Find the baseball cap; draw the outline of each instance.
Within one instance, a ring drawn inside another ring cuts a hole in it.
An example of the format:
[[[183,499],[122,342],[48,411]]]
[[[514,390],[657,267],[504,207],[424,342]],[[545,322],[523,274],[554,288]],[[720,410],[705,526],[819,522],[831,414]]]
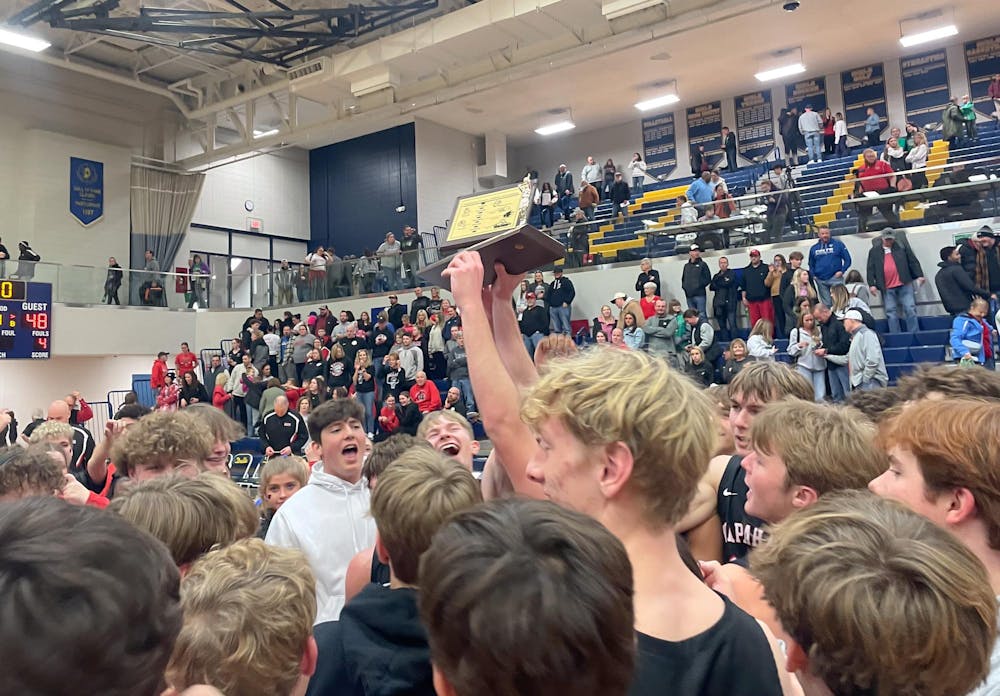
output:
[[[536,299],[536,295],[532,292],[529,292],[525,294],[526,299]]]
[[[555,273],[553,274],[562,274],[563,272],[563,268],[561,267],[555,267],[553,272]]]
[[[696,244],[691,244],[689,248],[690,251],[700,251],[700,247],[699,245],[695,243]]]
[[[751,249],[749,252],[750,257],[751,256],[760,256],[760,254],[759,250],[755,249]]]
[[[881,237],[884,239],[895,239],[895,233],[894,229],[890,227],[886,227],[881,230]]]
[[[861,322],[863,322],[863,317],[860,312],[856,309],[852,309],[845,312],[844,319],[849,319]]]
[[[612,300],[623,299],[627,299],[627,297],[626,293],[622,292],[616,292],[613,296]]]
[[[169,354],[169,352],[164,351],[160,351],[157,355],[158,359],[159,357],[168,356]]]

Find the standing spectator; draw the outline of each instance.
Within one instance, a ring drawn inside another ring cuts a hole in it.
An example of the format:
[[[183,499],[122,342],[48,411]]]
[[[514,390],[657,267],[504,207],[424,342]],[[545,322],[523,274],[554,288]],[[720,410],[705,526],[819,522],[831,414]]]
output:
[[[627,220],[628,216],[628,208],[631,192],[628,185],[624,180],[621,172],[616,172],[613,177],[612,183],[608,187],[609,197],[612,203],[612,222],[617,221],[619,213]]]
[[[420,310],[429,311],[430,303],[430,299],[424,296],[422,287],[418,287],[414,289],[415,298],[410,305],[410,310],[409,315],[411,322],[416,322],[417,318],[417,314]],[[396,329],[401,328],[401,323],[392,322],[392,318],[390,315],[389,319]],[[390,301],[393,299],[390,296]]]
[[[397,330],[402,327],[402,318],[406,311],[406,307],[398,303],[398,295],[394,294],[389,295],[389,307],[387,307],[385,313],[388,324],[391,325],[393,331]],[[422,295],[423,289],[419,286],[413,289],[415,294],[419,291],[418,298]]]
[[[725,342],[733,339],[737,330],[737,313],[739,302],[739,285],[734,271],[730,269],[728,257],[719,257],[719,272],[711,279],[710,288],[713,292],[713,313],[718,324],[720,337]]]
[[[642,195],[644,188],[644,182],[647,166],[638,152],[634,153],[629,166],[632,185],[631,187],[637,197]]]
[[[0,278],[6,277],[6,262],[10,257],[8,249],[2,244],[2,240],[0,240]],[[113,257],[110,261],[114,261]]]
[[[194,254],[189,262],[188,273],[188,277],[190,285],[190,296],[188,302],[188,309],[192,308],[196,306],[199,308],[208,308],[208,282],[211,272],[207,264],[204,262],[199,254]]]
[[[400,246],[402,254],[402,266],[407,278],[406,286],[410,288],[415,288],[418,282],[417,275],[420,264],[419,265],[420,248],[422,245],[422,239],[413,226],[407,225],[403,227],[403,235],[400,241]]]
[[[711,171],[705,169],[699,177],[694,180],[687,190],[686,195],[687,200],[698,207],[698,211],[703,210],[706,205],[712,202],[714,192],[710,182],[711,178]]]
[[[891,169],[895,172],[899,172],[906,169],[905,152],[902,139],[891,137],[887,139],[880,159],[889,164]]]
[[[354,269],[354,274],[357,278],[360,294],[370,294],[376,292],[376,281],[379,271],[379,262],[375,252],[368,248],[365,248]]]
[[[658,299],[654,305],[655,314],[647,320],[643,327],[644,334],[648,343],[648,350],[651,354],[663,357],[673,367],[678,367],[676,337],[680,316],[668,314],[666,300]]]
[[[914,282],[918,288],[924,283],[923,271],[909,244],[900,244],[896,242],[894,229],[886,228],[881,233],[882,245],[873,246],[869,253],[867,267],[868,281],[872,295],[882,293],[889,333],[899,333],[901,329],[898,309],[901,305],[907,333],[915,333],[919,329],[916,310]]]
[[[631,298],[622,292],[614,293],[613,300],[614,305],[620,310],[617,323],[619,328],[624,328],[624,316],[626,312],[630,312],[637,318],[639,327],[644,324],[644,318],[639,301]]]
[[[688,308],[696,309],[703,321],[707,319],[706,309],[707,301],[706,289],[711,282],[711,275],[708,266],[700,256],[700,248],[698,244],[691,244],[689,251],[689,259],[683,268],[681,281],[682,289],[685,295]]]
[[[631,312],[623,312],[624,322],[624,327],[622,330],[622,339],[626,346],[634,350],[641,350],[645,342],[645,336],[643,330],[638,324],[637,316]]]
[[[375,430],[375,390],[376,382],[370,358],[367,350],[359,350],[356,356],[353,377],[353,387],[355,396],[361,403],[364,409],[364,415],[363,419],[364,427],[369,439],[373,439]]]
[[[544,281],[542,272],[537,271],[533,274],[533,278],[530,285],[531,291],[535,293],[537,299],[540,305],[544,307],[547,304],[548,286]]]
[[[377,248],[376,253],[381,262],[381,267],[386,278],[387,286],[388,291],[397,291],[401,289],[400,284],[400,269],[402,261],[402,249],[394,234],[390,232],[386,235],[385,241]]]
[[[308,265],[309,295],[311,300],[316,301],[326,297],[326,273],[327,257],[326,252],[323,246],[319,246],[313,253],[306,255],[305,260]]]
[[[774,190],[770,180],[761,181],[760,188],[766,207],[766,219],[764,233],[764,243],[772,243],[780,241],[789,211],[786,193],[782,189]]]
[[[581,172],[581,191],[584,189],[583,184],[588,184],[592,186],[598,194],[601,187],[602,175],[600,166],[596,164],[593,156],[587,156],[587,162]],[[580,207],[587,211],[581,199]],[[592,217],[587,218],[592,220]]]
[[[426,414],[433,411],[441,410],[442,404],[439,390],[435,384],[428,379],[425,372],[420,371],[416,373],[415,382],[409,391],[409,395],[412,400],[417,406],[421,414]]]
[[[914,189],[926,188],[928,183],[926,172],[922,171],[926,168],[928,153],[929,152],[927,143],[926,136],[923,132],[918,131],[913,136],[914,145],[906,155],[905,160],[909,169],[921,171],[914,171],[909,175]]]
[[[700,144],[693,147],[690,160],[692,175],[696,178],[700,177],[703,172],[710,171],[710,167],[704,145]]]
[[[811,104],[807,104],[803,112],[798,119],[798,128],[806,143],[807,155],[809,163],[817,163],[821,161],[822,157],[821,149],[823,125],[823,120],[818,113],[815,112]]]
[[[150,386],[152,390],[156,391],[163,387],[165,383],[164,379],[168,371],[167,362],[168,353],[164,351],[160,351],[157,355],[157,357],[153,364],[151,369]]]
[[[545,230],[553,226],[554,222],[555,210],[558,203],[558,197],[549,182],[544,182],[540,190],[536,189],[534,197],[534,204],[539,207],[542,227]]]
[[[842,114],[839,111],[835,116],[834,130],[833,135],[836,146],[836,157],[844,157],[848,155],[849,151],[847,143],[848,131],[846,122]]]
[[[579,206],[588,221],[594,221],[596,207],[600,199],[600,194],[593,184],[585,181],[581,183],[579,195]]]
[[[942,132],[942,139],[947,141],[952,149],[956,147],[964,131],[964,120],[959,106],[957,97],[952,96],[941,115],[942,124],[941,128]]]
[[[748,309],[751,327],[755,325],[760,318],[766,319],[773,324],[773,316],[774,306],[771,300],[770,292],[766,285],[766,279],[770,269],[761,262],[760,252],[756,249],[750,249],[750,264],[744,268],[742,284],[742,302]]]
[[[228,371],[222,364],[220,355],[213,355],[210,360],[210,365],[206,368],[205,377],[205,385],[214,385],[217,377],[221,374],[225,374],[228,379]]]
[[[475,399],[472,389],[468,366],[468,359],[465,346],[463,331],[456,331],[452,334],[454,340],[449,349],[447,359],[447,370],[448,378],[452,386],[458,388],[469,411],[476,411],[476,405]]]
[[[997,285],[998,280],[991,271],[991,255],[995,261],[995,235],[990,227],[984,225],[976,234],[962,241],[958,248],[962,266],[972,282],[978,287],[991,290]]]
[[[248,408],[246,400],[248,393],[247,381],[253,382],[257,379],[258,373],[252,362],[249,354],[243,354],[241,363],[235,366],[231,372],[225,390],[231,394],[233,398],[234,417],[236,421],[247,428],[248,433],[253,433],[252,407]]]
[[[569,173],[565,164],[561,164],[554,178],[554,189],[558,199],[559,208],[565,220],[569,222],[572,209],[572,199],[575,192],[573,178],[571,173]]]
[[[954,318],[950,336],[950,344],[952,351],[952,359],[962,365],[971,364],[985,365],[989,369],[994,369],[996,344],[993,340],[993,329],[985,320],[989,310],[989,302],[979,297],[973,299],[967,311]]]
[[[308,439],[307,429],[304,419],[297,413],[290,410],[288,398],[283,395],[275,399],[273,411],[266,414],[263,418],[260,430],[260,440],[266,457],[283,456],[303,456],[303,447]]]
[[[647,320],[655,314],[655,304],[662,299],[655,293],[656,289],[656,284],[651,281],[643,285],[643,295],[640,300],[640,306],[643,316]]]
[[[188,343],[184,342],[180,344],[180,351],[175,357],[175,361],[176,374],[183,375],[187,372],[193,372],[197,369],[199,360],[196,354],[190,351]]]
[[[808,253],[809,272],[815,280],[820,301],[829,307],[832,303],[829,287],[844,284],[844,275],[850,267],[852,260],[845,244],[837,239],[832,239],[829,227],[824,224],[817,229],[818,240],[810,249]]]
[[[606,162],[603,168],[603,180],[602,197],[606,200],[612,200],[612,187],[614,186],[617,174],[621,174],[617,170],[617,166],[614,164],[613,159],[609,157]]]
[[[295,273],[286,259],[282,259],[278,268],[275,272],[275,285],[277,292],[276,304],[281,305],[293,304],[293,291],[295,280]]]
[[[823,114],[822,119],[823,150],[825,155],[833,155],[836,141],[835,132],[835,127],[836,121],[830,108],[826,108]]]
[[[308,331],[306,324],[300,323],[297,328],[297,335],[293,337],[291,343],[292,355],[292,359],[295,366],[297,380],[301,385],[302,381],[302,372],[305,364],[308,359],[308,353],[312,348],[316,337]]]
[[[735,134],[731,132],[729,128],[725,126],[722,129],[722,147],[726,157],[726,168],[727,172],[735,172],[738,168],[737,142]]]
[[[836,402],[842,402],[850,392],[851,386],[851,380],[847,363],[847,356],[851,343],[851,339],[841,320],[836,317],[827,305],[820,303],[813,309],[813,315],[820,328],[822,341],[822,346],[814,350],[814,355],[827,359],[827,368],[832,400]],[[850,309],[860,318],[860,312]]]
[[[180,388],[175,382],[174,373],[167,373],[164,378],[164,385],[160,389],[156,397],[156,411],[172,412],[178,410],[180,399]]]
[[[779,118],[779,131],[781,135],[785,153],[785,161],[788,166],[794,166],[798,164],[798,159],[797,152],[800,148],[800,141],[801,135],[798,129],[798,121],[799,115],[797,107],[792,107],[782,112]]]
[[[575,298],[575,289],[571,280],[563,276],[563,267],[555,267],[554,272],[554,279],[549,286],[548,297],[548,304],[552,330],[556,334],[562,333],[567,336],[571,334],[571,322],[572,304]]]
[[[976,286],[974,282],[962,267],[958,247],[946,246],[941,249],[939,253],[941,261],[938,265],[939,269],[935,277],[935,284],[945,310],[954,317],[966,311],[970,300],[974,295],[988,300],[990,294],[987,289]]]
[[[660,273],[652,267],[652,261],[648,258],[644,258],[640,263],[640,272],[637,278],[635,289],[638,292],[642,292],[646,283],[653,282],[655,286],[655,295],[659,296],[661,293]]]
[[[109,257],[107,274],[104,286],[104,298],[107,304],[111,304],[120,305],[118,294],[123,278],[123,270],[114,257]],[[4,276],[3,269],[4,265],[4,261],[7,257],[7,252],[5,248],[0,248],[0,277]]]
[[[772,263],[769,267],[769,272],[765,280],[765,283],[770,291],[772,303],[774,306],[774,318],[775,335],[780,336],[785,336],[785,315],[783,302],[781,294],[781,281],[787,269],[787,264],[783,254],[776,254],[773,259]]]
[[[866,111],[865,128],[865,137],[869,148],[876,148],[880,143],[880,137],[881,129],[880,120],[873,107],[868,107]]]
[[[960,109],[962,117],[965,136],[967,141],[977,140],[976,118],[975,107],[968,94],[963,95]]]
[[[991,116],[997,123],[1000,127],[1000,74],[996,74],[993,78],[987,88],[987,97],[992,100],[994,110]]]
[[[851,342],[847,358],[851,389],[871,390],[888,386],[888,377],[878,336],[864,324],[863,316],[857,309],[851,309],[846,312],[843,321],[844,328],[851,336]],[[828,360],[836,360],[833,356],[828,356]]]
[[[519,328],[528,354],[533,358],[538,345],[545,336],[549,334],[549,316],[545,309],[537,305],[535,292],[526,294],[527,305],[519,321]]]
[[[797,327],[792,329],[789,335],[788,354],[793,358],[796,371],[807,379],[813,386],[815,402],[822,402],[826,395],[826,378],[827,366],[825,358],[815,356],[815,350],[822,346],[822,334],[812,314],[804,312],[799,318]]]
[[[793,271],[790,282],[782,293],[782,310],[785,316],[785,326],[798,326],[798,319],[801,313],[796,311],[800,303],[804,300],[809,302],[811,313],[811,306],[816,300],[816,293],[809,281],[809,272],[802,268],[798,268]]]
[[[423,354],[419,346],[414,344],[412,335],[408,333],[403,333],[401,340],[401,346],[396,350],[404,375],[403,389],[408,390],[415,381],[417,372],[422,372],[424,369]]]

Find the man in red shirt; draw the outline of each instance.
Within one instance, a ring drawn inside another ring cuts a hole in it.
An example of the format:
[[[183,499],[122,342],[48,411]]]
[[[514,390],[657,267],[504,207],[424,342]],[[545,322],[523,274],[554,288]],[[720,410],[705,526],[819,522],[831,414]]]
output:
[[[410,392],[411,399],[418,407],[419,411],[423,414],[442,409],[440,393],[435,384],[427,379],[426,373],[422,371],[418,371],[415,376],[415,384],[411,387]]]
[[[167,373],[167,367],[166,360],[169,353],[162,351],[157,354],[157,357],[153,364],[151,371],[150,386],[153,390],[157,390],[165,385],[165,377]]]
[[[194,372],[197,377],[196,369],[198,364],[198,357],[194,353],[190,351],[188,343],[185,342],[180,344],[181,352],[175,356],[175,365],[177,369],[176,373],[178,378],[182,378],[184,374],[189,371]]]
[[[875,151],[871,148],[864,150],[864,164],[856,170],[857,182],[856,197],[862,197],[866,193],[886,194],[893,192],[896,182],[896,177],[892,168],[887,162],[879,160]],[[900,220],[893,208],[892,203],[885,202],[874,205],[884,217],[887,225],[894,227],[900,227]],[[858,232],[867,231],[867,223],[871,210],[870,206],[858,206],[859,225]]]

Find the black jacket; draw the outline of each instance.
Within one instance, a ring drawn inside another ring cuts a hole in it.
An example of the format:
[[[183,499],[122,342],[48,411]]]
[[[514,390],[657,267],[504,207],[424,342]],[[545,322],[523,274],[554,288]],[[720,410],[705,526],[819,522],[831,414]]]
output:
[[[850,347],[850,342],[851,338],[844,327],[842,321],[831,315],[830,319],[825,323],[820,323],[823,346],[829,354],[836,355],[847,355]]]
[[[407,307],[398,303],[394,305],[391,304],[385,309],[388,323],[392,325],[395,330],[402,328],[402,317],[407,313],[406,308]]]
[[[706,361],[700,365],[696,365],[689,363],[685,368],[685,373],[689,375],[693,380],[702,386],[708,386],[713,383],[715,374],[714,368]]]
[[[894,260],[899,278],[904,285],[911,283],[915,279],[924,275],[919,262],[909,245],[904,246],[894,242],[891,248],[891,254]],[[869,252],[867,264],[867,279],[870,286],[874,286],[882,293],[886,290],[885,283],[884,260],[885,254],[883,245],[872,246]]]
[[[646,282],[653,282],[656,286],[655,294],[660,297],[661,288],[661,284],[659,272],[655,269],[651,268],[649,272],[640,272],[637,278],[635,289],[638,293],[643,293],[643,287]]]
[[[536,304],[535,306],[526,308],[519,323],[521,333],[526,336],[532,336],[536,331],[548,336],[550,319],[547,311],[543,308]]]
[[[689,260],[684,266],[682,273],[682,289],[686,296],[690,297],[695,296],[701,296],[705,294],[705,290],[711,282],[711,275],[707,265],[704,260],[699,258],[696,262]]]
[[[278,416],[275,411],[271,411],[264,417],[260,427],[260,439],[264,448],[270,447],[277,453],[285,447],[290,447],[293,454],[301,456],[303,451],[303,447],[308,438],[305,422],[297,412],[289,411],[283,416]]]
[[[572,196],[574,191],[573,180],[572,174],[568,171],[564,173],[559,173],[558,170],[554,178],[554,190],[557,196],[562,197],[564,196],[566,190],[570,191],[570,196]]]
[[[961,261],[961,265],[971,281],[976,285],[987,289],[991,285],[991,280],[989,276],[989,263],[988,258],[989,250],[986,250],[987,257],[986,270],[986,275],[983,277],[977,277],[977,257],[979,252],[978,248],[970,244],[969,240],[963,240],[958,248]]]
[[[191,405],[193,399],[197,399],[201,403],[211,403],[204,385],[200,383],[189,385],[182,380],[182,384],[180,390],[180,397],[185,400]]]
[[[725,271],[720,271],[711,279],[710,288],[714,291],[713,302],[713,308],[717,313],[727,311],[734,311],[739,302],[739,288],[737,279],[735,273],[731,268]]]
[[[616,181],[611,185],[610,198],[614,203],[621,203],[630,199],[631,195],[630,187],[628,185],[625,181]]]
[[[434,696],[430,655],[426,633],[419,619],[416,589],[404,588],[391,590],[381,585],[369,584],[345,606],[338,621],[321,623],[313,628],[319,654],[316,671],[309,683],[307,696],[390,696],[402,694],[409,696]]]
[[[743,274],[742,289],[745,294],[747,301],[760,301],[769,299],[771,296],[771,291],[765,284],[765,280],[769,272],[768,266],[761,262],[756,268],[751,264],[745,266]]]
[[[396,411],[400,422],[399,432],[416,436],[416,433],[422,419],[418,406],[412,402],[405,406],[397,405]]]
[[[571,280],[565,277],[560,278],[556,277],[548,286],[548,292],[546,296],[546,302],[549,307],[560,307],[564,304],[571,305],[575,298],[575,289]]]
[[[422,296],[414,299],[410,306],[410,319],[412,323],[416,323],[416,318],[417,312],[421,309],[423,309],[429,313],[428,308],[430,304],[430,299],[426,297]],[[398,330],[401,326],[394,323],[394,327]]]
[[[946,311],[953,316],[960,314],[968,309],[974,295],[987,299],[990,293],[984,288],[976,287],[972,280],[959,263],[944,261],[938,264],[939,270],[935,277],[935,284],[939,295]]]

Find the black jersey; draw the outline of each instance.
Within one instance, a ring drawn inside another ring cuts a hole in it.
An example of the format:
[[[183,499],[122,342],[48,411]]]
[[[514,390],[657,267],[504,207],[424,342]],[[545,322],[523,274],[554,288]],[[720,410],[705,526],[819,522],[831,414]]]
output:
[[[748,488],[745,482],[745,471],[741,465],[743,457],[735,454],[730,459],[721,478],[717,494],[717,513],[722,523],[723,543],[723,558],[725,562],[739,561],[745,558],[751,548],[760,544],[766,537],[763,520],[747,514],[744,510],[747,498]]]
[[[725,604],[724,613],[717,623],[702,633],[682,641],[667,641],[637,632],[637,655],[635,676],[628,696],[746,696],[780,696],[782,692],[773,654],[762,629],[754,619],[723,597]]]

